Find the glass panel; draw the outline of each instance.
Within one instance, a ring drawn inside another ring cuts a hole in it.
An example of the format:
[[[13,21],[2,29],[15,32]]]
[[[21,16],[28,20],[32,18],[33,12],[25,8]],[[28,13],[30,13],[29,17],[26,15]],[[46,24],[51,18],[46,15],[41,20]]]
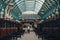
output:
[[[28,1],[24,2],[26,3],[26,11],[33,11],[34,9],[34,1]]]

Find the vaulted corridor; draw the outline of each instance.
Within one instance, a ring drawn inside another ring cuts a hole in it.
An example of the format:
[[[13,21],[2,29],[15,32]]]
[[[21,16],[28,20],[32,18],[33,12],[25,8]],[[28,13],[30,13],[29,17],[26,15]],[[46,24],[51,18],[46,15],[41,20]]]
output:
[[[0,0],[0,40],[60,40],[60,0]]]

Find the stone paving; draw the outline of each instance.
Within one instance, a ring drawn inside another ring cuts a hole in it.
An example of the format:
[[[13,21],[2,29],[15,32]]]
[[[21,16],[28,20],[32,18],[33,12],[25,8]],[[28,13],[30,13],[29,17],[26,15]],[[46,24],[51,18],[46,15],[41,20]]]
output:
[[[38,39],[38,38],[35,34],[34,32],[29,32],[31,33],[25,33],[20,39],[18,36],[17,40],[41,40],[43,39],[41,38]]]

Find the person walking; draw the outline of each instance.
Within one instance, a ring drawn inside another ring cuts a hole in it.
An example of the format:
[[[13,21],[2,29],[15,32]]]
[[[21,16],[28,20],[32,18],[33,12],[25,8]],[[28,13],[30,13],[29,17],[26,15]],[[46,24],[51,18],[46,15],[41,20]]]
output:
[[[27,30],[29,34],[30,32],[30,26],[28,26],[28,30]]]

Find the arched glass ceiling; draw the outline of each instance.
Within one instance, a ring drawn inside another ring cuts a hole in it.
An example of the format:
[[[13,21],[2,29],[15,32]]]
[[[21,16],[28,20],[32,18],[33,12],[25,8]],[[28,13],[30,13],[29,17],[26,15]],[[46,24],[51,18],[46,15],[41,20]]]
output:
[[[13,8],[14,10],[17,6],[22,13],[23,15],[23,12],[30,11],[36,12],[35,13],[36,15],[42,6],[45,0],[15,0],[14,4],[14,8]]]
[[[15,4],[13,6],[13,10],[12,8],[11,12],[14,19],[19,19],[21,17],[19,17],[24,11],[26,13],[28,11],[33,11],[36,15],[38,12],[38,16],[39,15],[41,19],[44,19],[49,16],[53,14],[54,11],[55,13],[55,9],[58,9],[58,1],[60,0],[0,0],[0,12],[3,11],[4,11],[5,14],[5,9],[8,4],[9,6],[10,1],[14,1],[11,3]],[[60,3],[59,6],[59,10],[58,10],[60,13]],[[44,12],[43,13],[41,12],[43,9]],[[18,15],[19,15],[19,16],[18,17]],[[28,19],[28,18],[27,17],[27,19]]]

